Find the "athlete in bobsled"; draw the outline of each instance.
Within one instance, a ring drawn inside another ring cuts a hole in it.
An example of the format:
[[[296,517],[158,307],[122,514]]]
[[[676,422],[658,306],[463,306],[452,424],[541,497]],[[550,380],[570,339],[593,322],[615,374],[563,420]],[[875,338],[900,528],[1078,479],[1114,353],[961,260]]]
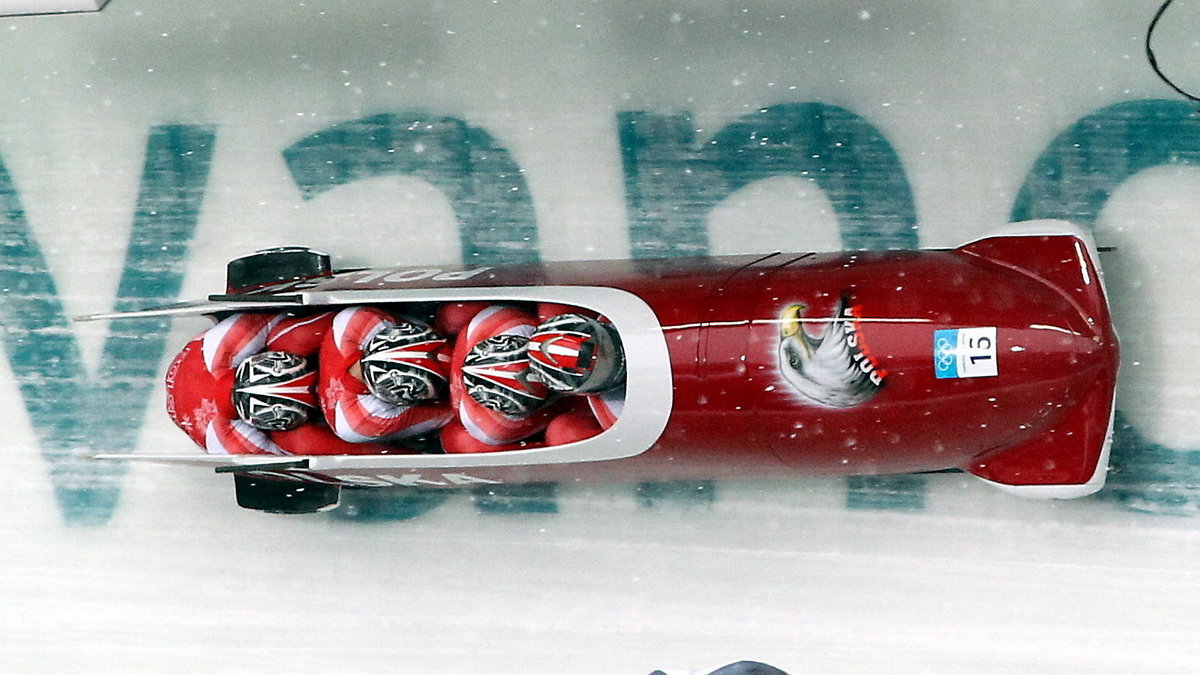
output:
[[[588,394],[609,391],[623,381],[625,369],[624,358],[619,337],[611,325],[577,313],[565,313],[553,317],[539,325],[529,338],[528,349],[530,364],[537,379],[556,391],[567,394]]]
[[[617,335],[607,323],[575,313],[558,313],[562,306],[542,305],[536,315],[516,306],[486,303],[457,303],[440,306],[432,326],[413,318],[395,316],[375,307],[356,307],[304,317],[250,313],[232,315],[193,339],[174,360],[167,374],[167,408],[174,422],[210,454],[387,454],[406,451],[396,443],[436,431],[445,452],[483,452],[568,443],[593,436],[614,423],[623,397],[624,361]]]
[[[319,396],[326,421],[340,438],[355,443],[398,440],[436,431],[452,419],[453,414],[447,400],[449,355],[449,344],[429,326],[417,319],[396,317],[374,307],[351,307],[338,312],[332,319],[331,327],[321,346],[319,360]]]
[[[256,313],[234,314],[193,338],[174,359],[166,375],[166,401],[169,417],[199,445],[211,454],[375,454],[383,447],[345,442],[332,433],[324,423],[319,410],[315,388],[317,376],[313,361],[331,317],[328,313],[309,318]]]
[[[215,454],[387,454],[398,448],[382,443],[437,429],[451,418],[446,403],[420,406],[442,395],[437,382],[445,383],[445,371],[436,361],[444,341],[427,339],[414,346],[412,336],[423,336],[419,326],[394,319],[376,309],[352,308],[335,314],[329,312],[307,317],[250,313],[232,315],[194,338],[174,360],[167,373],[167,409],[173,421],[207,452]],[[433,361],[432,375],[420,369],[417,376],[404,377],[405,368],[379,364],[393,359],[398,344],[407,344],[421,366]],[[421,392],[417,382],[426,382],[426,391]]]
[[[564,314],[562,306],[542,303],[536,315],[514,305],[459,304],[452,317],[442,314],[438,323],[447,333],[456,335],[450,385],[451,406],[457,411],[457,419],[442,429],[441,440],[445,452],[487,452],[559,445],[585,439],[604,431],[616,417],[602,401],[600,413],[594,411],[590,400],[599,396],[566,396],[614,390],[624,374],[623,358],[614,332],[597,321],[577,314]],[[541,441],[529,440],[544,433]]]

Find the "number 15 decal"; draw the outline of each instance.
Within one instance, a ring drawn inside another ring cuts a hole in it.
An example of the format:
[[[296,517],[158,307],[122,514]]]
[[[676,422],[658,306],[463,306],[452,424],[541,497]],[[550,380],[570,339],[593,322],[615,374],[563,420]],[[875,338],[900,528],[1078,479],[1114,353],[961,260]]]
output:
[[[934,364],[936,377],[940,379],[950,378],[990,377],[998,375],[996,352],[996,327],[978,327],[973,328],[936,330],[934,334]]]

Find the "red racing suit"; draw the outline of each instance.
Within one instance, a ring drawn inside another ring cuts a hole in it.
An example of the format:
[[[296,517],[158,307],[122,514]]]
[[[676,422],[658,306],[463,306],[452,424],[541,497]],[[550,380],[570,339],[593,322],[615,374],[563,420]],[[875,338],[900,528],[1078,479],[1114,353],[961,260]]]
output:
[[[601,429],[582,401],[559,400],[524,417],[511,417],[480,405],[465,390],[462,368],[468,352],[479,342],[495,335],[512,334],[527,336],[533,332],[538,322],[535,316],[517,307],[482,303],[466,303],[444,306],[438,317],[438,327],[456,337],[450,380],[451,403],[458,418],[443,428],[440,437],[444,451],[448,453],[495,452],[563,444],[584,439],[599,433]],[[561,306],[543,305],[538,308],[538,314],[555,315]],[[526,439],[545,431],[545,439],[531,442]]]
[[[201,447],[210,454],[377,454],[395,450],[382,445],[349,443],[336,437],[315,413],[314,420],[290,431],[263,431],[240,419],[234,410],[232,395],[236,367],[248,357],[265,350],[285,351],[303,356],[316,354],[332,322],[332,312],[306,317],[252,313],[231,315],[192,339],[170,364],[166,376],[166,405],[170,418]],[[315,407],[317,399],[314,391],[312,402]]]
[[[392,404],[373,395],[362,380],[351,373],[351,369],[363,358],[364,350],[375,335],[395,323],[396,319],[384,311],[371,307],[351,307],[337,313],[320,349],[319,364],[319,394],[326,421],[338,436],[346,441],[357,443],[381,440],[394,440],[435,431],[451,420],[453,414],[447,401],[408,406]],[[415,355],[427,360],[430,367],[445,370],[450,359],[449,347],[426,354]]]

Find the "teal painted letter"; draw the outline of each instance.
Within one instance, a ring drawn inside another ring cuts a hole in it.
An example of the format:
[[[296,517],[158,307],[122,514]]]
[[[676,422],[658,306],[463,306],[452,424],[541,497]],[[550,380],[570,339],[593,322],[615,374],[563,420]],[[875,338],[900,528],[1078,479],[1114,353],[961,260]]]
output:
[[[105,341],[101,363],[95,377],[85,372],[78,346],[42,252],[32,234],[15,185],[7,169],[0,162],[0,319],[3,323],[5,349],[46,462],[64,519],[71,524],[103,524],[115,509],[123,473],[119,467],[78,456],[92,452],[128,452],[135,446],[151,388],[158,384],[158,368],[163,355],[167,324],[156,320],[114,322]],[[207,178],[215,133],[210,127],[174,125],[154,127],[149,135],[141,186],[115,309],[124,310],[173,301],[177,297]]]
[[[1112,193],[1125,181],[1142,170],[1165,164],[1200,165],[1200,115],[1194,104],[1168,100],[1139,100],[1120,103],[1100,109],[1084,117],[1056,137],[1043,151],[1028,174],[1010,214],[1013,221],[1044,218],[1061,218],[1092,228]]]
[[[463,260],[468,263],[532,262],[538,260],[538,237],[532,200],[521,170],[508,153],[489,134],[458,119],[411,113],[378,115],[341,123],[305,137],[282,152],[302,195],[308,200],[336,187],[363,179],[388,175],[409,175],[423,179],[443,191],[453,206],[460,230]],[[404,253],[399,242],[395,255]]]
[[[709,248],[705,220],[709,211],[730,194],[754,182],[777,176],[792,176],[811,181],[823,190],[837,213],[842,242],[846,249],[915,248],[918,244],[916,211],[906,172],[890,143],[871,123],[846,109],[822,103],[780,104],[743,117],[726,126],[701,146],[690,114],[620,113],[618,123],[631,225],[630,246],[636,257],[706,254]]]
[[[1192,103],[1173,100],[1134,100],[1111,105],[1083,117],[1059,135],[1043,150],[1024,182],[1012,210],[1012,221],[1041,218],[1065,219],[1092,229],[1114,191],[1136,173],[1156,166],[1176,164],[1200,166],[1200,113]],[[1194,515],[1200,502],[1200,455],[1193,450],[1174,449],[1150,443],[1119,414],[1110,461],[1109,487],[1100,496],[1114,498],[1132,509]]]

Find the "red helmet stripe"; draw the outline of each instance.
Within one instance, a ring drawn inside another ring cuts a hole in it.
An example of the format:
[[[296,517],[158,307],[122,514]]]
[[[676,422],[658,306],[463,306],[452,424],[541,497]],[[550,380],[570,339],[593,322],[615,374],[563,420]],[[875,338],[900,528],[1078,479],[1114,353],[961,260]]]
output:
[[[290,380],[283,382],[263,384],[249,384],[238,387],[239,391],[247,393],[287,399],[308,407],[317,408],[315,389],[316,372],[308,372]]]
[[[439,375],[443,375],[444,368],[439,365],[441,349],[446,345],[445,340],[437,339],[429,340],[379,351],[363,357],[361,362],[365,363],[376,361],[410,365]]]

